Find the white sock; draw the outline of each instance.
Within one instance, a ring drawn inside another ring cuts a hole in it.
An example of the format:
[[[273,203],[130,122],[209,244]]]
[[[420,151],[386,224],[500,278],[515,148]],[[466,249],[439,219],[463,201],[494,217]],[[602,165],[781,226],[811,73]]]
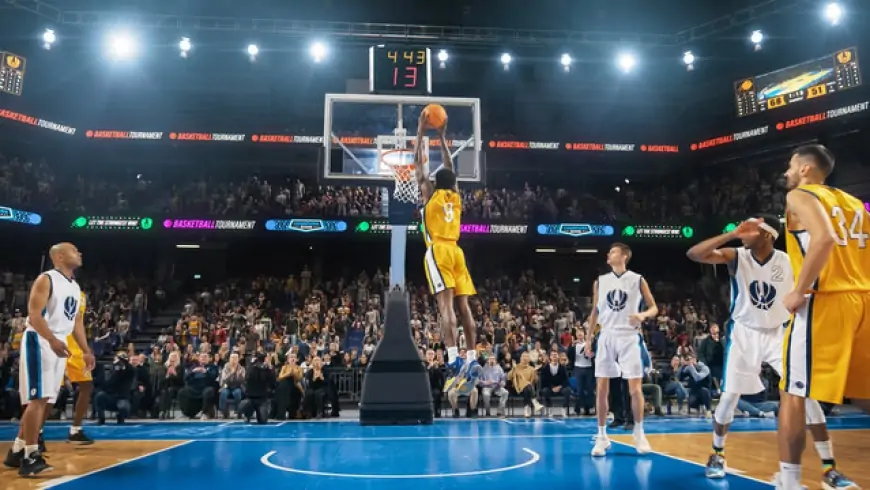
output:
[[[643,425],[643,421],[639,421],[641,422],[635,422],[633,433],[635,435],[640,436],[644,434]]]
[[[25,446],[25,457],[30,457],[30,455],[36,452],[38,452],[38,445],[33,445],[31,446],[27,445],[29,446]]]
[[[455,347],[448,347],[447,350],[448,358],[448,362],[452,363],[456,359],[458,358],[458,348],[454,346]]]
[[[830,440],[826,440],[828,441],[815,442],[814,445],[819,456],[823,460],[833,460],[834,458],[832,445]]]
[[[24,440],[17,437],[16,437],[14,441],[12,450],[15,454],[16,453],[24,449],[26,444]]]
[[[475,349],[469,349],[466,354],[466,358],[469,363],[475,361],[477,358],[477,353]]]
[[[780,462],[780,481],[784,490],[798,490],[802,488],[801,481],[801,477],[802,473],[800,464],[795,464]]]
[[[713,437],[713,447],[716,449],[724,449],[725,445],[725,443],[726,435],[719,436],[719,435],[714,432]]]
[[[602,438],[607,439],[606,426],[598,426],[598,434],[600,440]]]
[[[70,433],[71,435],[75,435],[81,432],[81,427],[77,426],[71,426],[70,429]]]

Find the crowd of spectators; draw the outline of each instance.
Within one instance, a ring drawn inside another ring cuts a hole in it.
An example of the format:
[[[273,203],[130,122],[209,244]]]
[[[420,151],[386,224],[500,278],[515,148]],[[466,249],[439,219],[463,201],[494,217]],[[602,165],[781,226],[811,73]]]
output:
[[[147,293],[133,279],[84,283],[89,299],[86,326],[96,354],[105,354],[95,373],[94,417],[105,421],[106,412],[115,412],[120,421],[128,417],[223,419],[236,416],[283,419],[338,416],[342,401],[358,400],[365,369],[383,331],[383,301],[388,279],[381,270],[326,282],[305,268],[296,275],[228,281],[202,288],[177,304],[181,312],[173,325],[150,326],[148,301],[167,303],[161,287]],[[506,415],[509,398],[514,396],[527,417],[546,409],[549,415],[594,414],[594,363],[582,354],[586,340],[582,321],[589,315],[589,298],[570,295],[552,280],[541,280],[530,269],[513,278],[504,277],[481,280],[471,306],[478,325],[478,342],[472,346],[461,332],[458,339],[460,350],[477,349],[482,366],[479,389],[468,402],[468,415]],[[644,388],[651,413],[685,414],[691,409],[708,416],[717,393],[724,362],[724,341],[717,326],[725,312],[717,295],[707,298],[700,286],[693,297],[660,304],[660,316],[643,324],[642,333],[654,358]],[[409,285],[412,301],[412,334],[428,369],[437,415],[449,406],[458,417],[461,399],[441,392],[449,375],[433,300],[424,286]],[[23,325],[27,286],[24,276],[2,272],[0,338],[0,373],[6,392],[3,414],[14,417],[15,353]],[[741,410],[750,415],[767,416],[771,410],[764,394]],[[126,342],[132,330],[141,329],[152,332],[147,347]],[[653,289],[657,296],[668,298],[675,285],[654,281]],[[273,378],[264,382],[250,380],[253,372],[270,372]],[[250,406],[254,390],[272,402]],[[617,424],[628,403],[613,408]],[[76,395],[70,386],[61,401]]]
[[[381,188],[323,185],[286,176],[286,171],[274,169],[233,178],[179,176],[140,175],[109,178],[105,175],[83,175],[73,169],[53,166],[44,161],[32,161],[0,154],[0,202],[37,211],[59,210],[84,214],[125,213],[159,213],[242,217],[291,215],[302,216],[384,216],[386,212]],[[776,185],[779,172],[749,167],[746,172],[685,178],[669,178],[637,183],[621,183],[614,187],[595,185],[592,190],[580,188],[549,188],[526,184],[508,188],[462,187],[464,213],[470,219],[527,221],[537,219],[654,220],[658,222],[678,221],[690,217],[698,220],[711,216],[743,217],[752,212],[782,213],[783,193]]]

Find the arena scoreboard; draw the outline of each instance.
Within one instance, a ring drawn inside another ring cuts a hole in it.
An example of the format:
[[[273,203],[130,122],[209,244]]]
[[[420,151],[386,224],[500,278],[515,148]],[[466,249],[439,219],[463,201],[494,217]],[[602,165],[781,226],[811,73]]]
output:
[[[426,47],[396,47],[379,45],[370,47],[369,52],[369,89],[371,93],[382,94],[430,95],[432,91],[431,68],[431,50]]]
[[[819,97],[858,86],[862,83],[856,47],[841,50],[830,55],[752,78],[735,81],[734,89],[738,116],[745,116],[782,107],[798,102]]]
[[[25,58],[9,52],[0,52],[0,93],[5,93],[18,96],[22,94],[26,62]]]

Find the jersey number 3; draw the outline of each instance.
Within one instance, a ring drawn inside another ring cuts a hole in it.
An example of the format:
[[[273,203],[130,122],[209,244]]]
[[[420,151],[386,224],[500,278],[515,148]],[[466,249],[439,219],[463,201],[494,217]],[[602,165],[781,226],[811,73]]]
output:
[[[845,213],[841,207],[836,206],[831,209],[831,216],[837,223],[837,243],[841,246],[847,246],[849,240],[857,240],[857,245],[859,249],[865,249],[868,238],[870,240],[870,234],[864,232],[864,214],[863,210],[856,213],[852,218],[847,230],[847,218]]]
[[[453,203],[446,203],[443,205],[444,221],[448,223],[453,222],[455,216],[454,211],[454,207]]]

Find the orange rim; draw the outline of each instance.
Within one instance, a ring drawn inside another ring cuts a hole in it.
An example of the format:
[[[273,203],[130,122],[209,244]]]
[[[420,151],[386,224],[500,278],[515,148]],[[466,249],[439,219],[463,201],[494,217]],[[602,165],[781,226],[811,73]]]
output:
[[[405,148],[407,149],[397,149],[385,151],[381,155],[381,163],[391,168],[395,176],[396,180],[404,182],[411,181],[414,172],[415,166],[414,164],[409,164],[393,165],[387,162],[386,159],[390,154],[410,153],[414,150]]]

